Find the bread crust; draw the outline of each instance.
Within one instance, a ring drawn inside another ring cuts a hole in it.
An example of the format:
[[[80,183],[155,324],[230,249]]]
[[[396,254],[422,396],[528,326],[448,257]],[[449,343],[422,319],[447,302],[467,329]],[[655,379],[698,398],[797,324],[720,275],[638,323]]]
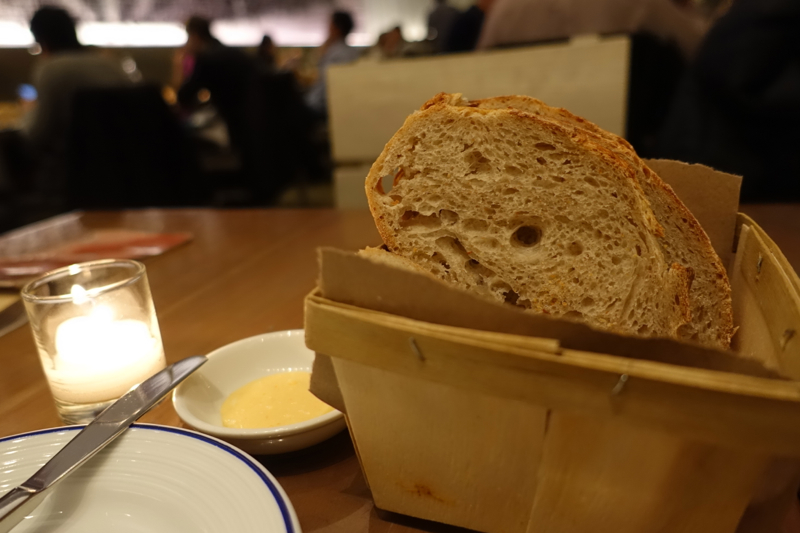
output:
[[[627,141],[601,128],[593,123],[562,108],[551,107],[532,97],[515,95],[491,98],[469,102],[470,106],[494,109],[522,109],[561,121],[583,131],[630,163],[637,171],[637,178],[655,211],[659,211],[659,204],[673,207],[677,212],[675,216],[690,234],[690,240],[694,241],[695,250],[703,255],[703,259],[713,271],[711,279],[719,280],[716,288],[721,295],[716,304],[720,325],[717,329],[719,343],[725,347],[729,346],[734,332],[730,283],[722,261],[714,250],[710,240],[700,224],[670,186],[666,183],[638,157],[633,148]],[[692,330],[686,332],[685,337],[690,340],[696,332]],[[695,304],[695,314],[699,314]]]
[[[636,193],[631,195],[636,208],[643,216],[648,251],[651,245],[660,250],[651,252],[663,255],[665,264],[669,266],[669,276],[664,281],[674,293],[678,308],[677,314],[684,323],[678,326],[676,336],[727,348],[734,330],[730,300],[730,287],[722,264],[703,229],[675,194],[673,190],[639,159],[626,141],[602,130],[595,125],[562,109],[552,108],[533,98],[516,96],[507,96],[468,102],[458,94],[440,93],[407,118],[402,128],[394,135],[372,167],[365,183],[366,193],[379,233],[390,250],[399,251],[401,246],[396,232],[384,217],[384,190],[380,184],[386,169],[393,167],[389,157],[401,157],[397,151],[400,144],[405,143],[409,132],[419,129],[434,114],[456,108],[463,117],[474,117],[478,120],[493,114],[532,122],[535,128],[559,138],[566,138],[614,170]],[[706,284],[709,270],[718,281],[717,292],[721,326],[716,328],[714,343],[707,338],[692,338],[698,327],[692,323],[692,304],[694,268],[674,260],[667,237],[676,232],[670,227],[665,230],[663,220],[655,214],[660,209],[672,210],[682,222],[681,231],[688,233],[692,249],[707,263],[702,282]],[[393,186],[406,177],[399,173],[394,178]],[[532,306],[533,311],[549,312]],[[415,146],[405,147],[413,152]]]
[[[407,270],[422,274],[433,279],[440,280],[436,276],[416,263],[402,256],[390,252],[382,247],[368,247],[358,251],[358,255],[368,259],[374,262],[389,265],[400,269]]]

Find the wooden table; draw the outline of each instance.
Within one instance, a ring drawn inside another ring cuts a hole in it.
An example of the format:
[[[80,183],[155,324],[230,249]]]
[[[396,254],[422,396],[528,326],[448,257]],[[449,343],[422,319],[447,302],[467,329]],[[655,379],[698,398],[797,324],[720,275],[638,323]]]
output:
[[[190,355],[206,353],[235,340],[265,332],[303,327],[303,297],[314,287],[317,269],[315,248],[323,245],[353,250],[381,242],[368,211],[298,210],[150,210],[134,212],[86,214],[86,225],[98,228],[120,227],[151,231],[189,231],[195,235],[193,242],[146,261],[150,282],[169,363]],[[293,503],[304,533],[367,533],[463,530],[375,511],[346,431],[331,440],[309,449],[291,454],[259,458],[279,480]],[[60,425],[28,327],[24,327],[0,338],[0,437]],[[800,270],[800,205],[748,206],[744,208],[773,237],[796,269]],[[142,421],[177,426],[182,424],[168,401],[147,415]]]

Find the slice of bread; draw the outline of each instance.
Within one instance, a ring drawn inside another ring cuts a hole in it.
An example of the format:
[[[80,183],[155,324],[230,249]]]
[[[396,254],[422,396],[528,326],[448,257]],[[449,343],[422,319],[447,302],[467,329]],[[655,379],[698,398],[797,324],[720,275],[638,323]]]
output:
[[[358,255],[366,258],[374,262],[385,264],[401,269],[413,271],[435,279],[440,279],[429,270],[409,259],[401,255],[392,253],[382,247],[368,247],[358,251]]]
[[[457,95],[439,94],[409,117],[371,168],[365,187],[376,225],[389,249],[442,279],[532,311],[582,320],[594,326],[630,334],[674,337],[727,348],[733,333],[730,290],[724,268],[699,224],[671,190],[636,155],[628,143],[582,119],[531,98],[515,96],[469,102]]]

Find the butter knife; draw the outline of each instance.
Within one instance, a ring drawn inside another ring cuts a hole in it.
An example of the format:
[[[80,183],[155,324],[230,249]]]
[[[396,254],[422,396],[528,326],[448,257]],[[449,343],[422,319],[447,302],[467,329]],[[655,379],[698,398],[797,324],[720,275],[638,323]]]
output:
[[[136,386],[103,411],[29,479],[0,498],[0,533],[8,533],[43,500],[49,489],[82,465],[122,433],[136,420],[144,414],[194,371],[207,361],[206,356],[192,356],[171,365]]]

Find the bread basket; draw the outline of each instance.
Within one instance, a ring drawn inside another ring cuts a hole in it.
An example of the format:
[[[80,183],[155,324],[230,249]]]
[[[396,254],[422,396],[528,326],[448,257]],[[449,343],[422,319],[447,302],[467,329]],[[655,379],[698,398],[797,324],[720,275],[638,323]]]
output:
[[[714,355],[671,342],[637,341],[611,334],[597,335],[554,321],[551,330],[497,327],[503,310],[482,315],[479,328],[457,327],[451,318],[423,303],[397,311],[390,295],[409,291],[386,278],[369,287],[369,276],[353,271],[355,259],[331,252],[323,269],[321,288],[306,299],[306,342],[318,355],[311,389],[346,414],[347,423],[377,508],[490,533],[678,532],[685,533],[777,532],[800,482],[800,365],[800,281],[776,245],[753,220],[734,212],[739,181],[706,168],[658,161],[653,166],[698,216],[729,267],[737,326],[736,349],[741,358]],[[456,315],[465,304],[454,299],[449,305]],[[359,277],[359,283],[348,283],[347,276]]]

